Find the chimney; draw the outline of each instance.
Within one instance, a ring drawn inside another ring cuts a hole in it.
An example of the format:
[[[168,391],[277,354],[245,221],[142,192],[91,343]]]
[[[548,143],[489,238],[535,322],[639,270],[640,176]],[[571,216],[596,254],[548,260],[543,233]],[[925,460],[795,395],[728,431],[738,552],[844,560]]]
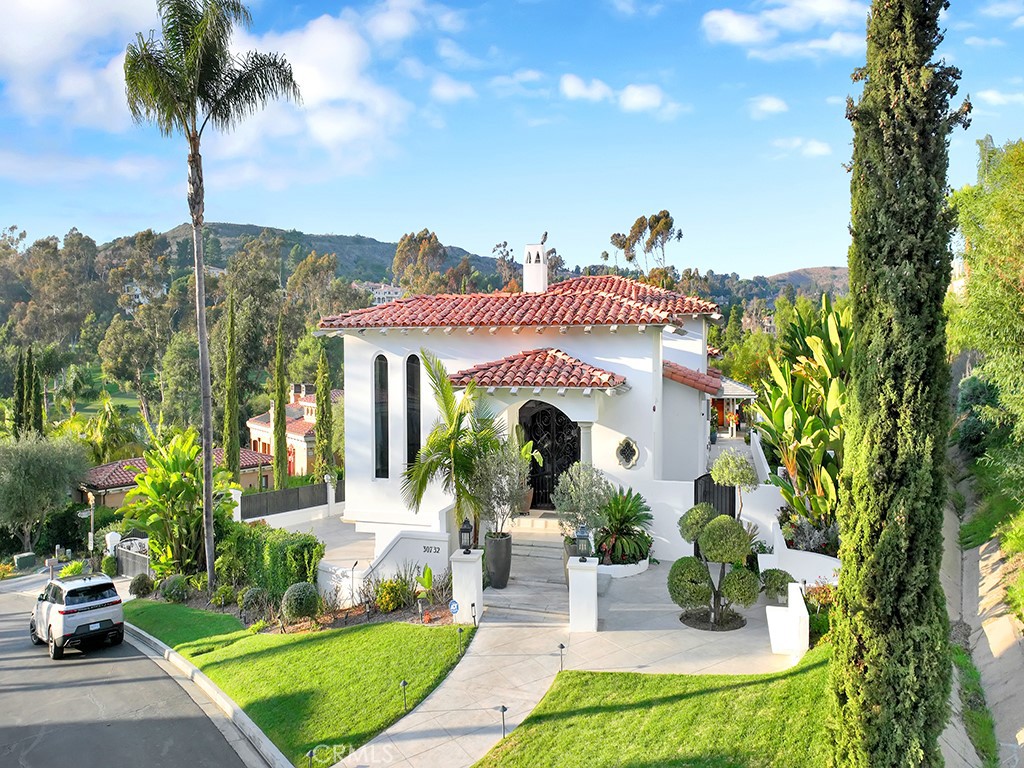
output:
[[[290,404],[294,404],[298,401],[301,396],[302,388],[300,384],[292,384],[291,389]]]
[[[525,247],[523,275],[523,292],[528,293],[545,293],[548,288],[548,265],[544,244],[532,244]]]
[[[304,397],[315,394],[316,390],[316,385],[313,383],[303,383],[301,393],[303,398]]]

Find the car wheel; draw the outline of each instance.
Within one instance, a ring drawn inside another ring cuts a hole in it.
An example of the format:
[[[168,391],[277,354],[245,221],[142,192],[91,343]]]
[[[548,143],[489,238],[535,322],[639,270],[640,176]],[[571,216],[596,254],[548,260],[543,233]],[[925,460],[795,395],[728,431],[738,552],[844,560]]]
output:
[[[30,634],[31,640],[33,645],[42,645],[43,641],[38,636],[36,632],[36,628],[34,622],[30,622]]]
[[[122,644],[124,639],[124,633],[123,629],[110,639],[110,645],[115,646]]]
[[[51,630],[48,634],[48,649],[50,658],[57,661],[63,657],[64,649],[58,646],[52,634]]]

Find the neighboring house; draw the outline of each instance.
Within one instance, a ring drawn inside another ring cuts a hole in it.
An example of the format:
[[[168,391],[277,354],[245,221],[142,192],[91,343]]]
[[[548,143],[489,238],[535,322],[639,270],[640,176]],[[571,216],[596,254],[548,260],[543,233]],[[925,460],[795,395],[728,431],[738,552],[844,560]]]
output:
[[[314,459],[316,408],[315,384],[292,384],[291,389],[290,400],[286,407],[286,421],[288,474],[298,476],[309,474],[312,470]],[[270,411],[251,418],[247,422],[252,450],[271,455],[274,453],[273,423],[273,406]],[[343,391],[335,388],[330,394],[332,404],[342,399]]]
[[[372,297],[372,306],[378,306],[401,298],[404,294],[403,289],[398,286],[386,283],[370,282],[354,282],[353,286],[361,290],[370,292]]]
[[[87,473],[86,478],[76,491],[76,501],[86,503],[89,493],[94,494],[97,505],[116,509],[123,505],[127,493],[136,486],[135,478],[136,472],[127,468],[131,466],[143,472],[147,465],[143,456],[111,462],[91,468]],[[264,489],[268,488],[272,477],[272,456],[243,448],[240,452],[240,484],[243,489],[258,487]],[[214,451],[214,463],[219,466],[223,461],[223,450],[217,447]]]
[[[725,417],[726,413],[737,413],[740,418],[739,423],[744,425],[745,421],[742,406],[746,403],[754,402],[757,398],[756,392],[748,386],[723,375],[718,369],[709,367],[708,372],[720,380],[720,386],[712,401],[712,407],[717,414],[717,424],[720,428],[726,424]]]
[[[718,393],[721,379],[707,373],[707,323],[722,320],[716,304],[617,276],[584,276],[548,286],[546,258],[540,245],[526,246],[523,293],[417,296],[321,319],[319,334],[345,336],[346,517],[360,531],[374,533],[377,556],[402,530],[451,532],[448,521],[451,498],[437,485],[431,487],[418,514],[401,501],[402,472],[415,457],[437,414],[421,358],[421,347],[440,358],[457,387],[475,379],[488,402],[507,425],[520,424],[544,458],[543,466],[532,466],[533,507],[552,508],[552,493],[560,475],[575,461],[592,462],[615,483],[642,492],[654,511],[655,556],[667,562],[693,550],[678,534],[677,518],[694,503],[694,480],[707,472],[710,397]]]

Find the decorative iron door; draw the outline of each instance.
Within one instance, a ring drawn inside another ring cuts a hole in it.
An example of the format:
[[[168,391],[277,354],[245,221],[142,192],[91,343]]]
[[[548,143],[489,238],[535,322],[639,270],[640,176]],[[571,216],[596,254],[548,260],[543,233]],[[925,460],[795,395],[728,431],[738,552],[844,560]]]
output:
[[[531,465],[530,480],[534,493],[532,507],[540,509],[554,509],[552,494],[559,477],[574,463],[580,461],[580,427],[554,406],[531,400],[520,410],[520,421],[527,440],[531,440],[543,459],[543,467],[534,461]]]

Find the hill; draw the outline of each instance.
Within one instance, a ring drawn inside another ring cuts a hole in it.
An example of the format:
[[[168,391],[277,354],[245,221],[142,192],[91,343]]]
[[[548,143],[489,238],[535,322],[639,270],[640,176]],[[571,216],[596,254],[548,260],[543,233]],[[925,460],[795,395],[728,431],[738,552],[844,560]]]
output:
[[[770,276],[768,280],[777,285],[791,284],[797,290],[807,293],[809,289],[816,286],[820,290],[829,292],[835,295],[845,295],[849,290],[849,276],[847,267],[827,266],[819,267],[803,268]]]

